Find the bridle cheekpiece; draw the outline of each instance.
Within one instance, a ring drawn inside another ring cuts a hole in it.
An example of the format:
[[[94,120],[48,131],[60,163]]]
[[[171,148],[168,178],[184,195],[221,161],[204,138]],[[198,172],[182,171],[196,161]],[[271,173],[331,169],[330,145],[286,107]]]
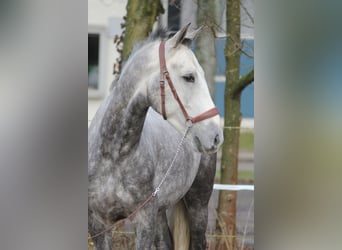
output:
[[[160,81],[161,97],[161,101],[162,115],[165,121],[167,119],[165,105],[165,81],[167,81],[172,93],[174,97],[178,103],[181,110],[185,118],[187,124],[191,125],[195,123],[199,122],[217,115],[219,114],[217,107],[215,107],[206,111],[199,115],[194,117],[191,117],[186,110],[182,102],[179,97],[171,79],[168,71],[166,66],[165,53],[165,45],[166,41],[164,40],[160,42],[159,51],[160,73]]]

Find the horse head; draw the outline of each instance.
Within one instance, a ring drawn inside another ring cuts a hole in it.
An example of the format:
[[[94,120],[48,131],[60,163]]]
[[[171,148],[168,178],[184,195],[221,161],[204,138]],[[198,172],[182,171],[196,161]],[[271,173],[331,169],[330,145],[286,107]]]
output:
[[[159,46],[159,56],[160,66],[158,78],[158,84],[156,88],[156,76],[154,75],[153,80],[154,84],[151,84],[148,90],[151,96],[152,107],[158,112],[177,130],[182,133],[184,132],[189,123],[193,123],[189,132],[188,137],[197,151],[205,153],[215,153],[223,142],[223,133],[219,123],[219,116],[209,92],[203,69],[190,48],[191,43],[197,35],[200,29],[196,30],[192,32],[188,32],[189,24]]]

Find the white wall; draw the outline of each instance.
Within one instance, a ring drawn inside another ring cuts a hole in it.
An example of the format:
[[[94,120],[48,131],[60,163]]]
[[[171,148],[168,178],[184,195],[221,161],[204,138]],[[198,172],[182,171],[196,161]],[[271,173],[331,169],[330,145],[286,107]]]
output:
[[[123,21],[123,17],[126,13],[126,6],[127,0],[88,0],[88,31],[102,31],[103,33],[102,39],[104,38],[101,49],[104,50],[102,55],[103,64],[102,73],[100,76],[103,83],[101,94],[94,97],[94,95],[88,93],[88,120],[91,120],[103,98],[108,94],[109,87],[114,78],[113,71],[113,66],[118,56],[113,40],[115,35],[121,35],[121,29],[120,25]]]

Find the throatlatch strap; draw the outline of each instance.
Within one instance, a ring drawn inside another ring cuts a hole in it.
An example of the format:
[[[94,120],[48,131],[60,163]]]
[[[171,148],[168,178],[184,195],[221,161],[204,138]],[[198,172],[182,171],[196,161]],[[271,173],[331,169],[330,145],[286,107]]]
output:
[[[165,74],[167,71],[166,67],[165,54],[165,41],[162,41],[160,44],[159,49],[159,53],[160,71],[160,81],[161,97],[162,115],[165,121],[166,120],[167,120],[165,105]]]

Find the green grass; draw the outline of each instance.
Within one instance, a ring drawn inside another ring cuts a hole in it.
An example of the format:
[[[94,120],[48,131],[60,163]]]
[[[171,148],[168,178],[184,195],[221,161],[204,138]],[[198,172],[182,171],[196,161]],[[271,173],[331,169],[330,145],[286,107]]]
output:
[[[243,181],[250,180],[254,180],[254,171],[252,170],[239,170],[238,173],[238,180],[245,180]],[[217,171],[216,172],[215,178],[216,182],[219,182],[220,180],[221,173],[219,170]]]
[[[250,180],[254,179],[254,171],[252,170],[245,170],[241,171],[238,171],[238,179],[241,180]]]
[[[254,150],[254,133],[250,132],[244,132],[240,133],[240,139],[239,150],[242,151],[249,152],[253,152]]]
[[[254,152],[254,133],[252,132],[241,132],[240,135],[239,151],[242,152]],[[254,178],[254,171],[252,170],[239,170],[238,173],[238,180],[253,180]],[[215,178],[217,182],[219,182],[221,174],[219,170],[218,172],[217,170]]]

